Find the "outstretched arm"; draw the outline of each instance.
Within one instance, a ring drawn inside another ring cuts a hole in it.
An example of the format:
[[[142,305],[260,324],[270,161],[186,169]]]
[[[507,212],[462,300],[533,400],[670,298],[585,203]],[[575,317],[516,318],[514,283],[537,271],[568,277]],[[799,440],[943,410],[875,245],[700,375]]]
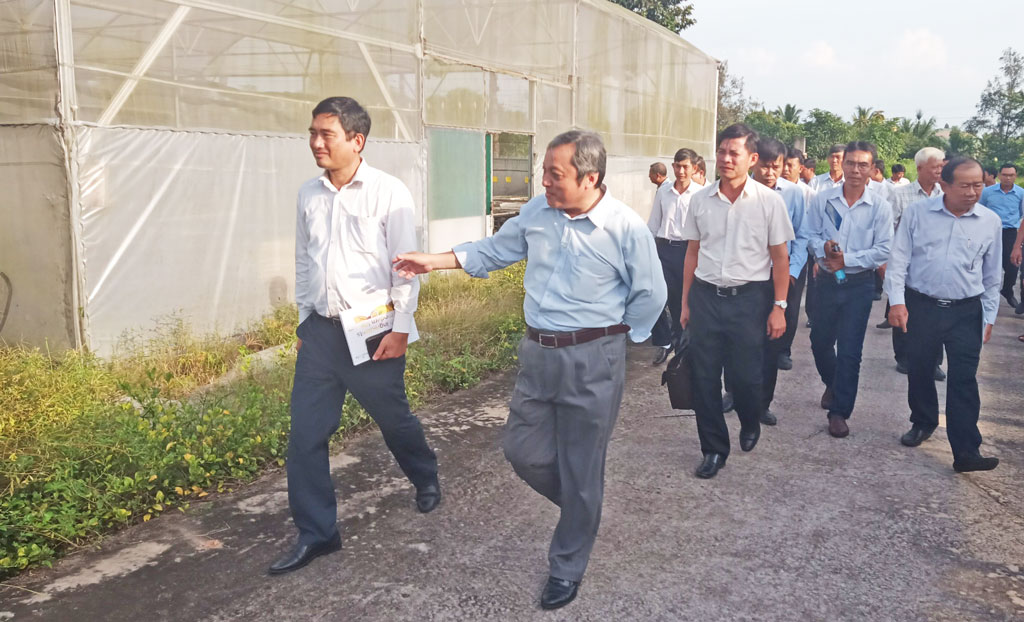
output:
[[[453,250],[443,253],[432,253],[412,252],[399,254],[393,261],[393,269],[401,278],[411,278],[416,275],[423,274],[437,270],[458,269],[462,267]]]

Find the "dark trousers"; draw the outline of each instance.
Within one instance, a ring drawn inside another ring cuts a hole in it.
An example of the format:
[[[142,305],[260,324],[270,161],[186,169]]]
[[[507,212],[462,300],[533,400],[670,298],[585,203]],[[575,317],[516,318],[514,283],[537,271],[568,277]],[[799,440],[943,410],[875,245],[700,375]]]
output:
[[[404,473],[417,488],[437,480],[437,457],[427,444],[420,422],[410,411],[404,385],[405,357],[365,363],[353,366],[342,326],[338,322],[313,314],[299,325],[297,333],[303,344],[298,354],[291,400],[291,427],[287,458],[288,497],[293,519],[299,531],[301,544],[312,544],[329,540],[337,530],[335,489],[330,473],[328,441],[339,425],[346,391],[350,391],[378,425],[386,443]]]
[[[786,331],[780,339],[783,352],[790,356],[791,348],[800,320],[800,314],[801,300],[810,269],[809,263],[804,266],[794,283],[793,281],[789,288],[787,298],[787,309],[785,313],[786,325]]]
[[[680,324],[683,269],[687,246],[687,241],[670,241],[664,238],[656,238],[656,247],[661,264],[668,294],[666,308],[667,312],[661,315],[652,330],[652,344],[656,346],[665,346],[679,342],[682,332],[681,322]]]
[[[724,370],[729,379],[736,410],[743,430],[757,430],[762,409],[762,366],[767,317],[772,303],[771,282],[752,283],[741,288],[736,296],[720,296],[713,287],[695,280],[689,293],[690,324],[693,390],[698,433],[703,454],[718,453],[728,456],[730,448],[729,432],[722,409],[721,378]]]
[[[814,257],[809,255],[807,262],[806,288],[805,305],[805,312],[809,321],[813,323],[814,305],[814,299],[816,283],[814,276]]]
[[[834,391],[834,400],[829,414],[837,414],[849,419],[855,405],[864,338],[873,300],[874,288],[873,272],[863,272],[848,276],[845,283],[839,285],[832,274],[821,270],[816,283],[816,305],[811,328],[810,339],[816,367],[822,382]]]
[[[908,313],[907,365],[908,369],[908,401],[911,411],[910,422],[926,429],[935,429],[938,425],[938,402],[936,386],[933,375],[935,359],[944,347],[948,356],[948,374],[946,382],[946,420],[947,434],[954,458],[966,457],[977,453],[982,441],[977,425],[980,408],[979,388],[976,377],[983,337],[983,312],[980,300],[974,300],[955,306],[941,308],[933,301],[908,289],[905,296]]]
[[[799,308],[807,266],[789,288],[787,299],[787,308],[785,312],[786,330],[780,338],[772,340],[765,336],[762,379],[763,410],[768,410],[773,400],[778,376],[778,359],[780,354],[788,352],[794,338],[797,324],[799,320]]]
[[[1013,228],[1002,228],[1002,250],[1003,278],[1003,284],[1000,293],[1004,296],[1012,294],[1018,274],[1018,267],[1010,261],[1010,256],[1014,248],[1014,244],[1016,240],[1017,229]],[[1022,284],[1022,296],[1024,296],[1024,284]]]

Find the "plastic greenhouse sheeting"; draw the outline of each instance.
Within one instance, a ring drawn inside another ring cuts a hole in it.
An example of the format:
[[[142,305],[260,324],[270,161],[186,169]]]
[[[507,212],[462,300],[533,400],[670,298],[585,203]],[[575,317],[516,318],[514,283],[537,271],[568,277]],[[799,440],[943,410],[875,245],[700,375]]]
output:
[[[144,330],[175,315],[198,331],[233,332],[294,297],[294,203],[298,186],[317,173],[305,140],[311,110],[326,95],[351,95],[367,108],[374,120],[366,153],[368,162],[404,180],[417,200],[421,247],[435,252],[484,234],[488,222],[486,133],[511,132],[531,137],[533,192],[538,192],[544,148],[555,135],[574,126],[601,132],[609,151],[608,185],[612,193],[646,215],[653,194],[646,167],[685,146],[711,157],[715,123],[717,62],[669,31],[605,0],[26,0],[0,1],[0,178],[0,270],[13,286],[0,279],[0,313],[10,296],[10,311],[0,319],[0,340],[113,351],[124,332]]]

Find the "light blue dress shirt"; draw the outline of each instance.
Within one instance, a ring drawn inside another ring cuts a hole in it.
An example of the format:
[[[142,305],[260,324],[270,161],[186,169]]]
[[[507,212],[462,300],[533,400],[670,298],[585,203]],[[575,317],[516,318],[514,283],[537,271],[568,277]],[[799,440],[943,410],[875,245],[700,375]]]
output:
[[[893,235],[892,210],[888,202],[877,195],[870,187],[866,187],[863,194],[852,206],[848,206],[843,196],[844,183],[833,188],[821,191],[815,196],[808,211],[808,233],[810,250],[816,257],[820,268],[826,270],[824,246],[827,241],[835,239],[844,255],[845,273],[850,274],[877,269],[888,260]],[[837,228],[834,215],[842,220]]]
[[[796,238],[788,244],[789,257],[789,270],[792,277],[797,278],[805,265],[808,257],[807,247],[808,243],[806,209],[806,192],[798,185],[781,178],[776,181],[775,190],[780,193],[785,203]]]
[[[603,198],[586,213],[570,219],[564,211],[551,208],[543,195],[535,197],[522,207],[519,215],[506,222],[495,236],[475,242],[458,245],[453,250],[464,270],[473,277],[487,277],[488,273],[526,259],[524,312],[527,324],[539,330],[566,331],[610,326],[623,323],[629,326],[631,341],[641,342],[647,339],[666,302],[666,286],[653,237],[640,215],[605,191]]]
[[[1002,281],[1001,252],[1001,225],[999,216],[979,203],[958,219],[946,209],[942,195],[914,203],[904,211],[901,225],[898,229],[886,273],[885,288],[891,304],[905,304],[905,286],[937,299],[957,300],[982,295],[984,323],[994,324],[999,306],[999,291]]]
[[[979,203],[993,211],[1001,220],[1001,228],[1018,228],[1021,222],[1022,212],[1024,208],[1024,188],[1014,184],[1009,192],[1004,192],[998,183],[984,189],[981,196]]]

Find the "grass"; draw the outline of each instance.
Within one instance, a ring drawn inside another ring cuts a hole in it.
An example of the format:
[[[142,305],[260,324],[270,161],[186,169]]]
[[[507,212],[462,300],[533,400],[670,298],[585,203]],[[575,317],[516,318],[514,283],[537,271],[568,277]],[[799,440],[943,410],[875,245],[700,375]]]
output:
[[[0,579],[36,565],[50,565],[55,558],[125,524],[150,520],[169,509],[184,510],[196,500],[252,479],[269,466],[284,464],[289,423],[288,404],[294,361],[296,310],[286,306],[235,337],[195,336],[184,321],[168,320],[153,336],[127,338],[112,359],[106,361],[74,350],[55,357],[43,351],[19,347],[0,348]],[[523,331],[521,263],[480,282],[461,275],[435,275],[422,288],[417,319],[422,339],[409,348],[406,382],[414,409],[439,394],[472,386],[488,373],[515,364],[515,347]],[[368,416],[350,399],[344,405],[340,435],[367,423]],[[267,365],[253,365],[252,353],[275,346],[284,346]],[[211,382],[240,367],[236,380],[209,388]]]

